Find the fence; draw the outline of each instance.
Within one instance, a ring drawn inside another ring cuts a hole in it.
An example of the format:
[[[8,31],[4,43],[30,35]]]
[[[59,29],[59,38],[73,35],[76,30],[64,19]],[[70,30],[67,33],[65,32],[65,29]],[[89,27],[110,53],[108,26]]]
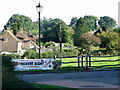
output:
[[[84,68],[88,69],[94,67],[95,68],[106,67],[115,66],[119,67],[120,65],[119,63],[116,64],[106,65],[94,66],[93,63],[97,63],[97,62],[100,63],[101,62],[102,63],[107,62],[111,62],[116,63],[114,62],[119,62],[120,60],[119,58],[114,60],[99,60],[99,58],[103,58],[101,57],[105,58],[112,57],[118,57],[116,56],[120,57],[118,55],[114,56],[93,56],[89,54],[87,55],[78,56],[68,57],[62,57],[64,60],[64,58],[77,58],[77,61],[73,61],[75,60],[73,59],[74,60],[70,62],[66,62],[62,61],[62,64],[68,64],[73,63],[77,63],[77,67],[80,68]],[[98,60],[93,60],[93,58],[97,58]],[[96,65],[97,64],[95,64],[95,65]]]

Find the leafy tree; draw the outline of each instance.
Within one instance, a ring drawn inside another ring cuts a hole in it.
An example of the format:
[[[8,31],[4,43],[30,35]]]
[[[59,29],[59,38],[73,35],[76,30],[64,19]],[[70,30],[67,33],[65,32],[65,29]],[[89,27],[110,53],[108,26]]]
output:
[[[118,33],[112,32],[113,31],[109,32],[101,32],[103,33],[99,35],[100,38],[102,43],[101,43],[100,47],[102,48],[106,48],[107,51],[115,51],[116,49],[120,49],[120,47],[118,43],[119,43],[120,39]]]
[[[73,17],[71,20],[70,25],[74,25],[73,24],[75,25],[77,21],[77,17]]]
[[[93,30],[97,29],[97,22],[95,22],[99,19],[96,17],[91,15],[88,15],[84,16],[84,18],[85,19],[89,30]]]
[[[79,46],[83,49],[81,50],[85,49],[87,53],[88,52],[91,52],[92,51],[92,47],[99,45],[101,42],[99,37],[97,37],[90,32],[88,32],[84,34],[79,37]]]
[[[77,22],[78,18],[77,20],[77,17],[73,17],[71,20],[69,27],[70,25],[74,31],[76,28],[76,26],[75,26]]]
[[[104,30],[115,27],[116,25],[116,21],[114,19],[107,16],[103,16],[105,17],[100,17],[100,21],[99,19],[98,24],[99,24],[102,29],[103,27],[103,31]]]
[[[74,33],[74,45],[78,46],[79,45],[79,41],[78,43],[79,39],[78,38],[83,34],[89,31],[88,30],[88,29],[85,19],[84,19],[80,17],[77,21],[76,25],[76,29]]]
[[[49,22],[49,24],[47,28],[46,26],[46,31],[44,31],[43,36],[43,41],[46,42],[53,41],[57,43],[59,42],[59,39],[60,29],[61,31],[62,42],[69,42],[70,39],[71,41],[70,36],[69,29],[65,22],[58,18],[54,19],[51,19]]]
[[[120,33],[120,27],[113,29],[114,32],[119,33]]]
[[[35,50],[28,49],[30,50],[25,51],[25,52],[22,57],[27,57],[25,58],[33,59],[38,58],[38,54],[39,55]]]
[[[15,34],[19,31],[17,30],[21,30],[19,29],[22,28],[26,31],[28,32],[32,32],[32,30],[38,30],[38,26],[37,23],[33,22],[32,21],[29,17],[23,15],[15,14],[8,20],[8,21],[6,25],[6,26],[11,28],[12,29],[14,34]]]

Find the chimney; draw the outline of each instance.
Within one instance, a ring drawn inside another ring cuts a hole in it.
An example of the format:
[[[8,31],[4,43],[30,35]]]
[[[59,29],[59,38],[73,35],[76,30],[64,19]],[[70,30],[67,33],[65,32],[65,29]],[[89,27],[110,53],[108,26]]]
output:
[[[10,31],[10,27],[6,27],[8,28],[6,30]]]
[[[20,28],[20,32],[23,33],[24,33],[24,32],[23,28]]]

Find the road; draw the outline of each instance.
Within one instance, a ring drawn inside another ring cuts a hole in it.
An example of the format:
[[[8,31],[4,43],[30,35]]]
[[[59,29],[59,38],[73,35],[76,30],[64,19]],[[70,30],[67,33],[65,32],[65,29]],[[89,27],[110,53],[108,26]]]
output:
[[[44,74],[46,73],[40,74],[31,74],[21,75],[17,75],[19,78],[25,81],[32,83],[40,83],[44,82],[59,81],[80,81],[85,82],[100,83],[105,84],[116,85],[118,86],[120,78],[119,76],[119,72],[117,71],[97,71],[93,72],[82,72],[66,73],[48,73]]]

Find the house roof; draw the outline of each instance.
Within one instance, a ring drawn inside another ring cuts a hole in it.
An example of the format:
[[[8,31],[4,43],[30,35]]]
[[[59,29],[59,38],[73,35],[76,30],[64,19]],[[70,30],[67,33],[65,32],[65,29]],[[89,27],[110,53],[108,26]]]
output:
[[[27,35],[27,34],[20,31],[20,32],[17,33],[16,37],[21,40],[30,40],[30,39]]]
[[[5,39],[8,34],[15,40],[18,42],[20,42],[20,40],[8,30],[5,30],[2,35],[1,38],[4,39]]]
[[[17,51],[17,43],[22,42],[17,38],[8,30],[4,30],[3,34],[2,35],[0,41],[2,49],[1,47],[0,52],[4,52],[4,51],[8,52],[12,52]]]
[[[39,38],[37,37],[32,35],[28,35],[28,38],[29,36],[30,40],[35,40]]]
[[[19,45],[22,45],[23,43],[23,46],[29,44],[30,43],[34,46],[38,48],[40,47],[38,46],[32,41],[37,39],[37,37],[30,35],[28,36],[26,32],[24,32],[21,30],[18,32],[16,36],[14,34],[13,36],[13,32],[12,34],[10,30],[4,30],[3,34],[1,35],[0,36],[0,45],[2,48],[1,47],[0,52],[5,52],[3,51],[8,52],[16,52],[18,50],[18,43],[22,43],[20,44]],[[27,44],[25,43],[28,42]]]
[[[34,40],[39,39],[35,36],[34,36],[31,34],[28,35],[27,32],[23,31],[23,29],[19,31],[16,36],[18,39],[27,41],[32,40]]]

